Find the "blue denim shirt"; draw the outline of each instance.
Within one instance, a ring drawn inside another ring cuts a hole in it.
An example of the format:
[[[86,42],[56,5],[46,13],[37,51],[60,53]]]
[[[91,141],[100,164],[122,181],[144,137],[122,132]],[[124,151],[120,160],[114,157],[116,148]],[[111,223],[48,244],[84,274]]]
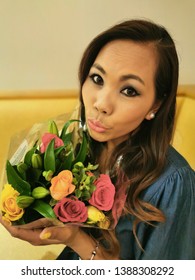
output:
[[[167,220],[163,223],[156,223],[155,226],[148,225],[142,222],[137,226],[137,236],[142,246],[143,250],[138,246],[132,231],[132,218],[130,215],[121,217],[116,227],[116,232],[121,248],[120,258],[126,260],[130,259],[135,260],[195,260],[195,173],[183,157],[172,147],[170,147],[168,152],[166,168],[159,178],[151,186],[146,189],[142,195],[142,199],[162,210]],[[70,250],[67,246],[58,259],[78,259],[78,255]]]

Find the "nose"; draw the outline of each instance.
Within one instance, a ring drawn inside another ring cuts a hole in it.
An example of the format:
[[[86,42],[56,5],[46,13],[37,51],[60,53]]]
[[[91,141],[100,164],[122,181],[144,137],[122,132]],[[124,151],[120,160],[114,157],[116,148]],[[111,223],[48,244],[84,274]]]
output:
[[[113,99],[113,95],[111,91],[105,90],[100,90],[102,91],[97,93],[96,99],[94,103],[94,107],[98,112],[103,114],[110,115],[112,112],[114,108]]]

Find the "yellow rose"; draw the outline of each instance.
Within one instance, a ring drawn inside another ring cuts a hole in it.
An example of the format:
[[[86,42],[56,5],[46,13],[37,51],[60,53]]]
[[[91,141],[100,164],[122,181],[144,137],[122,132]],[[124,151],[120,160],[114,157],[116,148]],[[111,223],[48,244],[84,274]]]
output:
[[[110,225],[110,221],[108,217],[106,217],[104,213],[100,210],[95,207],[90,205],[91,206],[87,206],[88,212],[88,216],[87,223],[90,224],[97,224],[97,226],[103,229],[108,229]]]
[[[110,225],[110,222],[109,218],[105,216],[105,219],[101,221],[100,221],[97,223],[98,227],[99,227],[103,229],[108,229]]]
[[[88,212],[88,218],[87,223],[90,224],[94,224],[98,222],[102,221],[106,218],[105,217],[104,213],[95,207],[93,206],[87,206]]]
[[[19,195],[19,193],[9,184],[5,184],[0,197],[0,210],[5,213],[4,215],[5,219],[11,221],[15,221],[19,219],[23,216],[24,212],[24,210],[17,205],[16,200],[16,199]]]

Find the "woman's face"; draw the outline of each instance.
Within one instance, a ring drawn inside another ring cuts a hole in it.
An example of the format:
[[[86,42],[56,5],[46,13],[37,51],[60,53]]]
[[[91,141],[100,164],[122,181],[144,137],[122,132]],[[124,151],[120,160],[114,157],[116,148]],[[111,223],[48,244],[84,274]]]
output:
[[[109,43],[102,48],[95,60],[89,72],[89,74],[82,88],[82,95],[85,108],[86,120],[89,133],[91,137],[100,142],[107,142],[109,148],[113,148],[114,146],[127,139],[128,135],[140,125],[144,119],[151,120],[151,113],[157,111],[157,107],[155,103],[155,89],[154,82],[157,63],[157,57],[155,49],[152,44],[142,44],[127,40],[117,40]]]

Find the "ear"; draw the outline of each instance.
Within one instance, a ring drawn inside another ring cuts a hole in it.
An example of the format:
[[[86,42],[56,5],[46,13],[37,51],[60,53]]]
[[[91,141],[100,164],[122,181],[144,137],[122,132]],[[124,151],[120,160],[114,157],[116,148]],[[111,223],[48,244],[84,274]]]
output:
[[[150,110],[145,117],[146,120],[153,120],[151,119],[155,118],[155,116],[159,109],[162,103],[161,101],[157,101],[155,104]]]

